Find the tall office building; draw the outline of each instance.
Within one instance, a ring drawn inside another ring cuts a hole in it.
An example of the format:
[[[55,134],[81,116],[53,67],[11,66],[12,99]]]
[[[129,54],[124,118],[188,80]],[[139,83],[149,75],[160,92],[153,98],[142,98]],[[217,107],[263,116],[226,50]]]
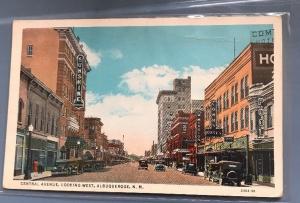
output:
[[[171,126],[174,118],[178,111],[182,111],[186,113],[191,113],[191,76],[186,79],[174,79],[173,84],[173,90],[163,90],[159,91],[156,102],[158,106],[158,144],[157,149],[158,147],[158,153],[165,153],[167,149],[167,138],[170,137],[171,131]]]

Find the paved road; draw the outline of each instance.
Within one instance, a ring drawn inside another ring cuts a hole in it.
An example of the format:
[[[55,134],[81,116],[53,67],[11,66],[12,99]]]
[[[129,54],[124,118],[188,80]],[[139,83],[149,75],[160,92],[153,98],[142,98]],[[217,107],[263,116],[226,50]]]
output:
[[[154,171],[154,166],[149,164],[148,170],[138,170],[138,163],[127,163],[105,168],[101,171],[97,172],[86,172],[82,174],[78,175],[69,176],[63,177],[49,177],[44,180],[51,181],[65,181],[88,182],[117,182],[140,183],[167,184],[179,184],[202,185],[216,185],[213,183],[203,179],[203,177],[198,176],[194,176],[187,174],[183,174],[179,171],[174,168],[169,168],[164,172],[160,172]]]

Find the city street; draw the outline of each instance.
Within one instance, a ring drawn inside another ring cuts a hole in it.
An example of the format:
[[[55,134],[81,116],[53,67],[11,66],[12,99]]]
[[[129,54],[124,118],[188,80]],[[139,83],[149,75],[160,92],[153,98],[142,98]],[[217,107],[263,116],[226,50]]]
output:
[[[44,180],[51,181],[71,181],[82,182],[86,181],[91,182],[117,182],[140,183],[173,184],[181,184],[204,185],[217,185],[202,178],[204,177],[197,176],[193,176],[189,174],[183,174],[175,168],[167,168],[165,172],[160,172],[154,171],[154,166],[150,164],[148,170],[138,170],[138,163],[136,162],[128,163],[116,165],[111,167],[107,167],[101,171],[95,172],[86,172],[82,174],[78,175],[59,177],[49,177]]]

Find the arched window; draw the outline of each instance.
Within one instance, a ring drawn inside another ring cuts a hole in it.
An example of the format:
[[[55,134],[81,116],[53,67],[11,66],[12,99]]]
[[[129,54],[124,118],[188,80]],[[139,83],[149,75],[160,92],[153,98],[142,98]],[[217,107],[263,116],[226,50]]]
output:
[[[22,116],[24,105],[24,103],[22,99],[20,97],[18,105],[18,122],[22,122]]]

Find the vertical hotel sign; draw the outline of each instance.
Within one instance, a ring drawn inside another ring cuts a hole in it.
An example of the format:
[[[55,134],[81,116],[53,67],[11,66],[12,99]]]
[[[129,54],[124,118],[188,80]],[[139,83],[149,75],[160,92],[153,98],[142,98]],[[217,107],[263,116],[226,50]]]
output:
[[[217,128],[216,121],[217,123],[216,112],[216,105],[217,105],[215,100],[212,100],[210,104],[210,110],[211,108],[210,115],[211,113],[210,118],[211,125],[210,128],[206,129],[205,130],[205,136],[208,137],[220,137],[224,134],[222,134],[222,129]]]
[[[82,95],[82,84],[83,74],[84,60],[84,56],[81,54],[80,53],[77,57],[77,67],[76,84],[75,97],[74,106],[78,108],[80,108],[84,107],[84,103]]]

